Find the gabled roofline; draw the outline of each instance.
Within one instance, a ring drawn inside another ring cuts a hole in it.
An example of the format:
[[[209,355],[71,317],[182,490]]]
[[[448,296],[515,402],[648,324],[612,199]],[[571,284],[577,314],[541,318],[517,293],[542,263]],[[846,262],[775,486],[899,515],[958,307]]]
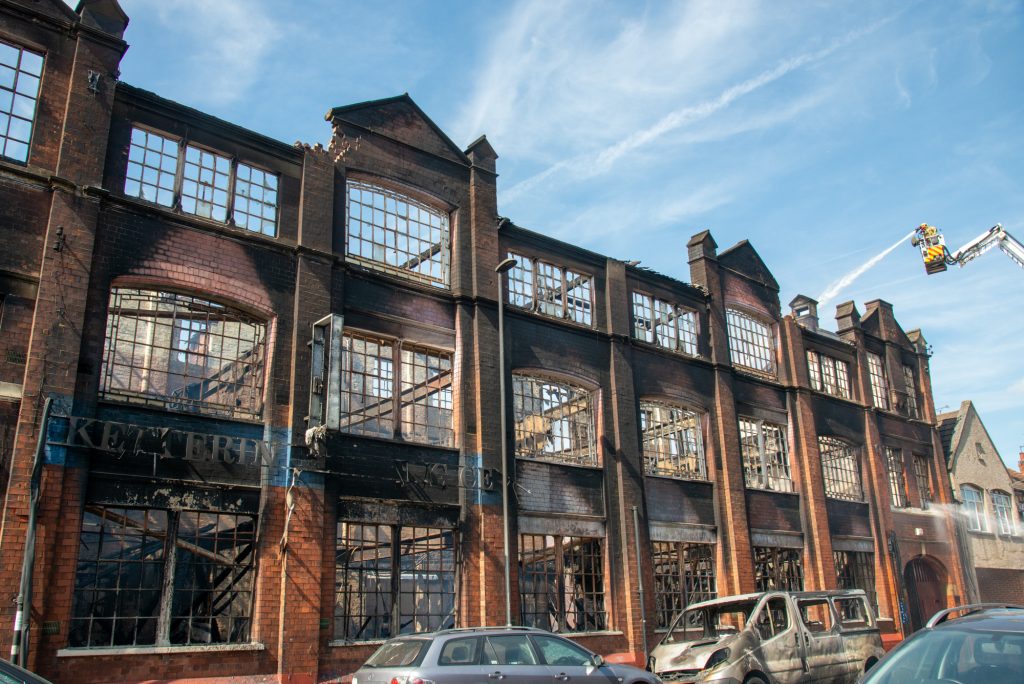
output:
[[[750,241],[747,239],[743,239],[732,246],[718,253],[717,257],[720,264],[722,264],[722,259],[727,256],[743,247],[749,247],[768,273],[771,282],[766,283],[759,280],[749,274],[742,272],[723,264],[722,267],[727,270],[754,283],[768,287],[776,292],[780,292],[780,286],[767,264]]]
[[[413,107],[428,125],[445,143],[466,166],[472,166],[472,162],[462,149],[453,142],[450,138],[416,103],[407,92],[400,95],[374,100],[370,100],[331,108],[325,115],[325,120],[330,122],[346,113],[362,109],[377,107],[403,102]]]

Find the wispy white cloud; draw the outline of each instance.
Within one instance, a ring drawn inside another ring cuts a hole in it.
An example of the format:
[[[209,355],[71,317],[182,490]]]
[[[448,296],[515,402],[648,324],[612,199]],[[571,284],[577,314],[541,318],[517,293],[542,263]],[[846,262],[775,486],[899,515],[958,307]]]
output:
[[[180,78],[190,83],[199,105],[220,105],[233,103],[243,98],[256,81],[264,77],[264,63],[282,36],[282,25],[270,16],[260,3],[243,0],[175,0],[158,3],[157,10],[159,21],[188,41],[179,47],[187,57],[188,68],[182,71]]]

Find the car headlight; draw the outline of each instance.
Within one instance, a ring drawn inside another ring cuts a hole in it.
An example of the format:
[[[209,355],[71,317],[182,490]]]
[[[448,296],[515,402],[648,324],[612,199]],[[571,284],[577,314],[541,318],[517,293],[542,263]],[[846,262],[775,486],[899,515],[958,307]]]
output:
[[[723,648],[716,651],[710,656],[705,665],[703,672],[708,672],[724,664],[728,661],[730,654],[730,650],[727,648]]]

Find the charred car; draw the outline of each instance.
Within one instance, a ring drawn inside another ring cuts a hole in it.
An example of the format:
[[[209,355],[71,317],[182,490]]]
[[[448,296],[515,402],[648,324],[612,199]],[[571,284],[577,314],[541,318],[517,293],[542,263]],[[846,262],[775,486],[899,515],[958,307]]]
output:
[[[836,591],[798,592],[775,591],[721,598],[691,605],[675,617],[664,637],[652,652],[647,666],[665,682],[732,682],[748,684],[787,684],[799,682],[854,682],[884,654],[874,612],[862,590]]]

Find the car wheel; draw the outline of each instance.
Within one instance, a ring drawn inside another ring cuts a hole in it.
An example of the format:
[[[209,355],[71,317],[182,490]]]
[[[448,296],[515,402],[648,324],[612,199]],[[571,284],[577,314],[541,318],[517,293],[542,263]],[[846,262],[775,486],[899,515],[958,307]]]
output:
[[[767,680],[761,676],[757,674],[752,674],[744,680],[744,684],[768,684]]]

